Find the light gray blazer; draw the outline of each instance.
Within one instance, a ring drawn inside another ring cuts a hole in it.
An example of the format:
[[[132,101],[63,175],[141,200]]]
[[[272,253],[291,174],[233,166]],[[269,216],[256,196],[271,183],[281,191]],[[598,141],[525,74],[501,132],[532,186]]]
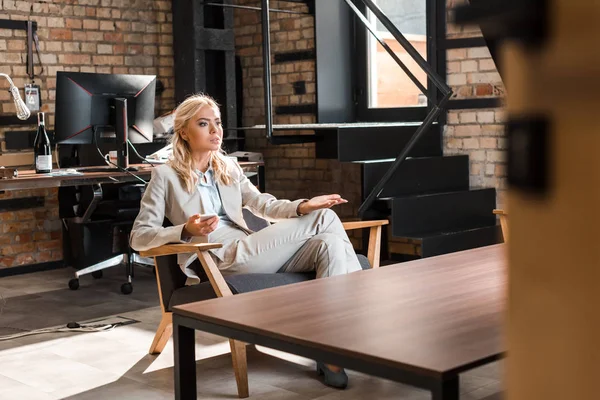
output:
[[[204,213],[204,206],[197,188],[191,194],[187,192],[175,170],[168,163],[152,169],[152,176],[141,201],[140,211],[134,223],[130,238],[130,246],[137,251],[143,251],[169,243],[187,243],[181,239],[184,225],[192,215]],[[294,201],[284,200],[279,200],[267,193],[262,193],[250,182],[237,162],[232,159],[227,158],[228,168],[232,181],[231,185],[224,185],[217,183],[224,210],[231,221],[240,228],[249,233],[253,232],[247,226],[243,217],[242,208],[246,207],[256,215],[269,221],[273,222],[297,216],[297,207],[304,199]],[[188,282],[196,283],[200,281],[195,272],[187,266],[190,260],[195,254],[179,254],[178,260],[183,272],[189,277]],[[207,242],[207,236],[192,237],[192,242]],[[163,227],[163,221],[165,217],[174,225],[170,227]]]

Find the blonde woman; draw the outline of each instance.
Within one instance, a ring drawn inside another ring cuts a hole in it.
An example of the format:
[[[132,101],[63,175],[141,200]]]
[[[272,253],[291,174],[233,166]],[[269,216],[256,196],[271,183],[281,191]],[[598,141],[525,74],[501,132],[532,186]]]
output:
[[[131,247],[140,251],[171,243],[192,241],[222,243],[223,247],[209,251],[223,274],[315,271],[317,278],[349,273],[362,269],[340,220],[330,207],[348,202],[336,194],[292,201],[277,199],[268,193],[262,193],[247,179],[239,165],[233,160],[225,156],[221,149],[223,134],[220,111],[215,101],[206,95],[193,95],[180,104],[175,113],[172,157],[167,164],[154,168],[151,180],[141,202],[141,208],[132,229]],[[317,371],[325,376],[325,384],[340,388],[346,387],[348,378],[343,369],[334,366],[317,363]],[[275,223],[257,232],[252,232],[245,223],[242,212],[244,206],[256,215]],[[184,255],[178,260],[191,285],[201,280],[191,267],[194,255]],[[163,228],[164,216],[174,225]],[[217,215],[207,219],[200,215]]]

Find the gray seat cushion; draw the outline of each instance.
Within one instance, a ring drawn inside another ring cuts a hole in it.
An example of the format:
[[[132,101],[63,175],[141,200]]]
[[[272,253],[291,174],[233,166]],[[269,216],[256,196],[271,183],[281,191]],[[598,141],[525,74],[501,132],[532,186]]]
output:
[[[244,274],[225,276],[225,279],[233,294],[243,293],[296,283],[305,281],[315,279],[315,272],[308,273],[282,273],[260,274]],[[199,301],[205,300],[217,297],[209,282],[203,282],[196,285],[183,287],[174,291],[169,302],[168,311],[171,311],[174,306]],[[365,256],[358,254],[358,258],[361,265],[362,269],[370,269],[370,264]]]

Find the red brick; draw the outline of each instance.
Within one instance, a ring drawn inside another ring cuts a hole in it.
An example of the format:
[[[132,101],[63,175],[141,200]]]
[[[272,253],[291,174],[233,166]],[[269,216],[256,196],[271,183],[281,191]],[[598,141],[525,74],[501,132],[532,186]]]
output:
[[[97,30],[99,26],[99,22],[97,20],[93,19],[87,19],[83,21],[83,29],[88,30]]]
[[[104,33],[104,40],[108,42],[122,42],[123,40],[123,33],[117,32],[108,32]]]
[[[59,40],[72,40],[72,31],[68,29],[62,29],[54,28],[49,30],[49,37],[50,39]]]
[[[15,257],[0,257],[0,267],[10,267],[14,265]]]
[[[66,26],[67,28],[76,29],[82,29],[82,20],[79,19],[67,18],[65,22],[66,22]]]
[[[28,243],[18,244],[7,245],[0,247],[0,254],[3,256],[12,256],[20,254],[34,251],[35,247],[33,241]]]
[[[475,86],[475,92],[476,96],[489,96],[493,94],[493,86],[490,84],[479,84]]]
[[[93,56],[93,64],[98,65],[123,65],[123,56]]]
[[[29,232],[33,231],[34,227],[36,225],[34,221],[25,221],[21,222],[6,223],[2,224],[3,228],[3,233],[12,233]]]
[[[129,56],[130,55],[135,55],[143,53],[143,46],[141,45],[129,45],[127,48]]]
[[[50,233],[45,232],[41,231],[38,231],[33,233],[33,240],[36,241],[40,241],[49,240],[50,238]]]
[[[26,243],[31,242],[31,241],[33,234],[31,233],[18,233],[20,234],[15,235],[14,239],[15,243]]]
[[[0,213],[0,221],[12,221],[15,219],[14,214],[15,213],[9,212],[2,212],[4,213]]]
[[[55,260],[52,255],[52,252],[50,251],[45,251],[43,252],[38,252],[34,257],[36,262],[40,263],[45,262],[47,262]]]
[[[73,40],[78,41],[83,41],[87,40],[87,36],[86,32],[82,31],[73,31]]]
[[[90,64],[91,60],[90,56],[85,54],[66,54],[59,57],[60,62],[64,64],[77,65],[83,65]]]
[[[20,265],[24,265],[31,264],[35,263],[35,259],[33,255],[34,254],[19,254],[19,255],[15,257],[12,265],[16,266]]]
[[[37,249],[42,250],[53,250],[61,248],[62,242],[59,240],[53,240],[49,241],[43,242],[38,242],[36,243]]]
[[[111,21],[100,21],[100,30],[105,31],[111,31],[115,30],[115,22]]]

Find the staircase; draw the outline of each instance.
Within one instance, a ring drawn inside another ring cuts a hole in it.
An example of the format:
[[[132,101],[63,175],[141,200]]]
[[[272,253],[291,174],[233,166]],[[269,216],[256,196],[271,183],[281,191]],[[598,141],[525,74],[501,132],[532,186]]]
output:
[[[496,189],[469,189],[469,159],[467,155],[443,156],[441,127],[435,124],[424,135],[393,175],[367,214],[369,218],[390,218],[392,237],[414,240],[421,243],[421,257],[427,257],[495,244],[502,240],[500,227],[493,212],[496,205]],[[329,129],[319,129],[318,136],[322,139],[316,141],[317,158],[333,158],[343,162],[361,163],[364,197],[372,190],[392,164],[391,160],[402,150],[420,123],[401,123],[397,124],[341,124],[336,127],[331,123]]]
[[[354,13],[357,19],[365,25],[399,66],[428,99],[428,113],[423,121],[382,123],[328,123],[289,125],[275,125],[272,120],[270,61],[270,40],[263,40],[265,125],[252,127],[266,130],[270,144],[285,144],[315,142],[317,157],[362,164],[363,201],[358,213],[364,219],[391,218],[391,236],[421,243],[421,257],[428,257],[497,243],[502,236],[493,211],[496,205],[495,189],[471,190],[469,186],[469,156],[443,156],[442,127],[436,122],[444,111],[452,92],[443,78],[439,76],[372,0],[361,0],[426,74],[431,85],[426,89],[390,48],[375,34],[368,21],[352,0],[343,0]],[[270,38],[268,0],[261,0],[263,38]],[[284,130],[313,130],[315,135],[275,135]]]

